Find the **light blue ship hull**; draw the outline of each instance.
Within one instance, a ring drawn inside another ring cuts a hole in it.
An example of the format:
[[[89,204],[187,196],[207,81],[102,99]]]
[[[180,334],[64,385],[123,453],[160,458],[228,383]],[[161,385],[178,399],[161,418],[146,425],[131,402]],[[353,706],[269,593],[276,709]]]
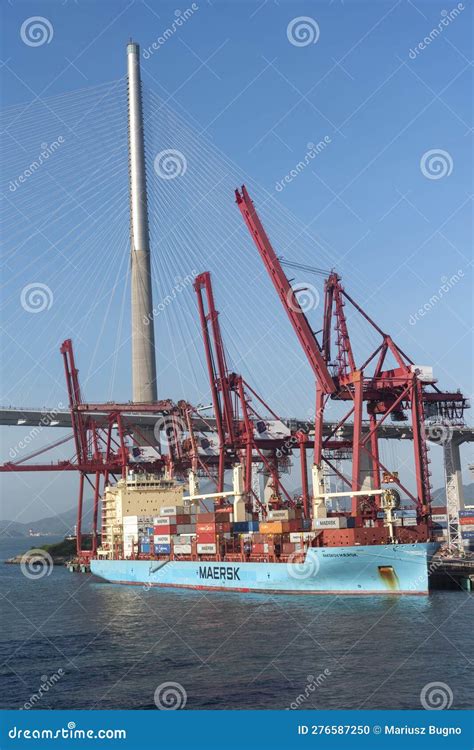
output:
[[[312,594],[344,593],[349,594],[428,594],[428,569],[431,557],[439,545],[432,543],[392,545],[312,548],[307,551],[304,563],[229,562],[160,560],[91,560],[91,572],[97,576],[111,582],[123,584],[261,593]]]

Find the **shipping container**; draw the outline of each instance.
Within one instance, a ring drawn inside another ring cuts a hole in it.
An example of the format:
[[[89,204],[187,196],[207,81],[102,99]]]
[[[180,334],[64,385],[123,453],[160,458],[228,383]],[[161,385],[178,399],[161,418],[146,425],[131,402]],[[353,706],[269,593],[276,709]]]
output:
[[[470,516],[460,516],[460,524],[463,526],[474,525],[474,515]]]
[[[281,509],[269,511],[268,516],[268,520],[290,520],[294,518],[294,511],[291,509]]]
[[[160,509],[160,517],[167,516],[175,516],[184,514],[184,506],[167,506]]]
[[[342,529],[347,527],[347,521],[346,517],[342,516],[337,517],[317,518],[313,519],[313,529],[322,529],[326,528],[331,529]]]
[[[447,515],[445,514],[432,514],[431,518],[432,518],[433,523],[447,522]]]
[[[190,544],[176,544],[174,547],[174,554],[178,555],[183,554],[191,554],[192,550],[192,545]]]
[[[198,554],[216,554],[216,544],[210,543],[198,543],[197,546],[197,550]]]
[[[154,544],[154,550],[155,554],[170,554],[171,548],[169,544]]]
[[[165,516],[161,517],[155,518],[154,527],[159,526],[176,525],[177,523],[177,517],[175,516]]]
[[[156,535],[156,533],[153,537],[153,541],[155,545],[165,544],[170,546],[172,539],[173,538],[169,535],[162,535],[164,534]]]
[[[290,529],[289,526],[289,522],[285,521],[271,521],[269,522],[264,522],[260,523],[259,531],[263,534],[275,534],[288,533]]]

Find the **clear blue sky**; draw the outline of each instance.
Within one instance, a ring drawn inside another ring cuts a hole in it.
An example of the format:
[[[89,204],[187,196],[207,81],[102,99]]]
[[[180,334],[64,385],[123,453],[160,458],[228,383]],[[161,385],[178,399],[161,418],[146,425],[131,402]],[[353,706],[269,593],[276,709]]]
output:
[[[434,2],[228,2],[203,0],[178,6],[189,17],[142,63],[147,117],[147,143],[153,242],[157,248],[155,302],[170,293],[179,275],[211,269],[231,360],[282,414],[306,415],[312,404],[311,376],[233,205],[232,188],[244,180],[250,183],[277,251],[300,262],[326,268],[337,266],[348,290],[417,362],[433,365],[441,387],[472,391],[472,66],[471,3],[448,22],[442,13],[459,6]],[[132,36],[145,49],[160,39],[176,18],[176,4],[165,2],[5,2],[2,13],[3,106],[6,110],[2,138],[2,233],[6,250],[1,283],[9,285],[1,308],[2,340],[1,403],[53,407],[65,397],[58,344],[70,334],[74,339],[86,396],[91,400],[130,397],[127,289],[128,242],[125,94],[123,82],[126,40]],[[160,395],[197,401],[207,397],[192,289],[188,287],[156,322]],[[74,504],[73,478],[24,475],[21,481],[3,478],[5,490],[4,518],[25,507],[25,520]],[[153,157],[165,148],[177,148],[185,155],[188,171],[176,180],[160,181],[153,170]],[[20,305],[24,288],[37,282],[47,286],[52,296],[44,312],[33,314]],[[11,185],[39,153],[61,135],[63,142],[43,167],[13,191]],[[275,187],[306,155],[309,145],[327,138],[327,146],[283,190]],[[39,15],[49,41],[33,47],[22,39],[22,23]],[[316,43],[291,44],[290,22],[305,16]],[[4,459],[23,432],[2,428]],[[434,486],[442,482],[439,450],[433,452]],[[354,331],[361,353],[368,334],[357,326]],[[447,292],[438,295],[444,279],[459,275]],[[311,312],[314,328],[320,328],[321,306]],[[319,278],[296,278],[322,289]],[[37,437],[36,447],[57,433]],[[441,152],[440,161],[431,162],[430,152]],[[185,212],[181,232],[173,229]],[[413,318],[427,304],[425,316]]]

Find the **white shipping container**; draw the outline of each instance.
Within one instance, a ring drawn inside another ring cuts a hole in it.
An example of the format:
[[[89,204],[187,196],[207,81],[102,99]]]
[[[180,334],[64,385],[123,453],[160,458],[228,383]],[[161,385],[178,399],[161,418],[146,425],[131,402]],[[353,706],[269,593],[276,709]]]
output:
[[[172,539],[173,538],[169,535],[158,535],[154,534],[153,539],[155,544],[170,544]]]
[[[216,552],[216,545],[214,544],[197,544],[197,552],[200,554],[215,554]]]
[[[347,521],[346,517],[329,517],[327,518],[321,518],[313,519],[313,528],[318,529],[322,529],[326,528],[333,529],[347,528]]]
[[[432,518],[433,523],[447,522],[447,515],[445,514],[433,514],[431,518]]]
[[[184,506],[167,506],[160,509],[160,516],[171,516],[184,515]]]
[[[290,509],[283,509],[281,510],[273,510],[268,513],[268,520],[289,520],[294,518],[294,511]]]
[[[191,554],[192,548],[191,544],[176,544],[174,547],[174,553],[177,554]]]
[[[465,525],[460,525],[461,532],[462,531],[474,531],[474,524],[463,524]]]
[[[176,516],[164,516],[166,517],[161,517],[156,519],[154,523],[155,526],[162,526],[175,525],[176,523]]]
[[[289,534],[289,541],[292,543],[300,543],[303,539],[303,533],[301,532],[294,532]]]
[[[412,517],[405,517],[402,519],[403,525],[404,526],[416,526],[417,524],[417,519]]]

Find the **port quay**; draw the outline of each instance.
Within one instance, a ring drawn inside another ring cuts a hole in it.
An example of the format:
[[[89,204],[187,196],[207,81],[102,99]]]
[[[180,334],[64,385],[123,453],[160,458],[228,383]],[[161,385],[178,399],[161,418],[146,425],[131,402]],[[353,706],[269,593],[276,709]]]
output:
[[[471,403],[473,366],[472,3],[412,0],[204,0],[177,5],[172,0],[10,1],[2,5],[0,252],[2,287],[0,313],[0,749],[98,747],[170,750],[409,748],[474,750],[474,466]]]

